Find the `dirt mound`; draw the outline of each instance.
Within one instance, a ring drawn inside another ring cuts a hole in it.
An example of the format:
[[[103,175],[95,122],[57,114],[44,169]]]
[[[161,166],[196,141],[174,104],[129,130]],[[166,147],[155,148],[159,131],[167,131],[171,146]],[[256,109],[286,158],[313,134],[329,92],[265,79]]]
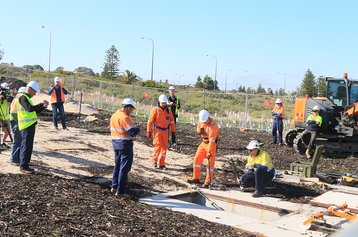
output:
[[[213,223],[188,215],[139,203],[131,198],[117,198],[110,194],[108,186],[99,185],[82,181],[65,179],[43,175],[6,175],[0,174],[0,207],[0,232],[2,236],[211,236],[251,236],[240,232],[233,228]]]
[[[24,86],[26,86],[26,83],[24,81],[16,79],[16,78],[1,77],[0,80],[0,84],[6,82],[9,84],[11,90],[16,90],[21,87]]]

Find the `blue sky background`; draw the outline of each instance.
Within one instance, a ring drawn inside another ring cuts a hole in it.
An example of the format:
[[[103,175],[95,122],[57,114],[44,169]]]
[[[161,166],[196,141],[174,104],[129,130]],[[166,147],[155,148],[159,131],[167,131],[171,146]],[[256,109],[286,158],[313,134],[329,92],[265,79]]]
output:
[[[207,74],[214,78],[215,66],[215,58],[205,56],[208,54],[216,56],[218,61],[217,79],[222,90],[227,76],[228,88],[235,88],[237,84],[256,88],[259,82],[266,88],[283,88],[286,74],[286,90],[293,90],[299,86],[308,67],[317,75],[341,77],[344,72],[349,72],[349,77],[358,78],[357,58],[358,54],[358,13],[358,1],[350,0],[343,1],[331,0],[272,0],[268,1],[250,0],[213,1],[209,0],[185,0],[175,1],[153,0],[103,1],[65,0],[59,1],[49,0],[27,1],[11,0],[0,0],[1,16],[0,47],[5,53],[2,62],[12,62],[18,66],[29,64],[39,64],[48,70],[49,31],[52,31],[52,47],[51,70],[61,66],[71,71],[80,66],[90,67],[96,72],[101,72],[106,50],[115,45],[120,55],[120,71],[131,70],[144,79],[150,79],[152,42],[140,38],[145,37],[152,38],[155,44],[154,80],[163,80],[168,79],[170,83],[194,84],[198,75],[203,76]]]

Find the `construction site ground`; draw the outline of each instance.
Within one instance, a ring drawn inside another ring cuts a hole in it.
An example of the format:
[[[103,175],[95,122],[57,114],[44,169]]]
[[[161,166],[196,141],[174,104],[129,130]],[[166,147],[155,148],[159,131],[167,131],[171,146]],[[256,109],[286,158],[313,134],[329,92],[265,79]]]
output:
[[[0,153],[0,207],[0,232],[2,236],[113,236],[117,235],[140,236],[251,236],[234,228],[206,221],[193,216],[158,208],[140,203],[137,199],[157,194],[190,188],[185,180],[191,176],[193,157],[200,140],[195,133],[195,126],[190,124],[178,124],[177,145],[170,148],[167,157],[167,170],[152,169],[150,160],[152,149],[151,141],[146,137],[144,128],[135,141],[133,166],[129,176],[128,192],[129,198],[116,199],[110,192],[111,175],[114,161],[109,128],[109,114],[96,112],[88,106],[82,106],[81,123],[77,119],[78,103],[65,103],[69,130],[54,130],[50,111],[44,111],[37,128],[31,165],[36,169],[36,175],[27,175],[19,174],[19,168],[9,163],[9,150]],[[240,128],[221,128],[221,135],[215,173],[213,189],[222,191],[239,189],[235,178],[241,173],[245,163],[242,159],[247,153],[245,147],[250,140],[258,139],[265,144],[263,148],[271,154],[276,168],[281,170],[288,169],[293,161],[305,158],[286,146],[269,145],[271,134],[256,131],[240,132]],[[305,203],[325,192],[319,184],[308,185],[274,182],[266,190],[265,196],[297,203]],[[321,160],[318,166],[320,172],[340,173],[349,171],[354,172],[357,167],[357,157],[350,155],[346,158],[326,157]],[[47,97],[40,95],[35,97],[35,103]]]

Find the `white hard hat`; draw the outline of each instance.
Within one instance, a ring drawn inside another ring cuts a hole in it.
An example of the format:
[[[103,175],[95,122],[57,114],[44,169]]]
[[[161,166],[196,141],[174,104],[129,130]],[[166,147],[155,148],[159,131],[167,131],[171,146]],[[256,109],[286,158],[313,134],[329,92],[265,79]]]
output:
[[[168,103],[168,99],[166,95],[163,94],[159,96],[158,100],[161,104],[163,102]]]
[[[320,110],[319,105],[318,107],[317,105],[313,107],[312,110],[315,111],[319,111]]]
[[[62,79],[58,76],[57,75],[54,79],[54,83],[60,82],[61,80]]]
[[[122,105],[125,106],[130,105],[135,108],[136,107],[136,103],[133,99],[129,98],[126,98],[122,101]]]
[[[206,110],[201,110],[199,113],[199,122],[206,122],[208,120],[209,116],[209,112]]]
[[[0,85],[3,89],[8,90],[10,89],[9,84],[6,82],[5,82]]]
[[[30,87],[37,92],[39,91],[40,87],[39,88],[39,83],[35,81],[30,81],[27,85],[26,87]]]
[[[275,103],[278,104],[282,104],[282,99],[278,98],[278,100],[277,98]]]
[[[175,90],[175,87],[174,86],[170,86],[169,89],[170,90]]]
[[[258,149],[260,149],[260,144],[257,140],[254,140],[250,141],[250,142],[246,148],[249,150]]]
[[[18,90],[18,93],[25,93],[26,91],[26,87],[22,86],[24,87],[20,87]]]

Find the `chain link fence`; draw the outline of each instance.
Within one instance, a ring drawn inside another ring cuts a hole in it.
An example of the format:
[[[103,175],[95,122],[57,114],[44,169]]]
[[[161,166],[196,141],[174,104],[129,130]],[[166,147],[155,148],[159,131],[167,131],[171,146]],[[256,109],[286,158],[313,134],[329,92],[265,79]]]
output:
[[[195,124],[197,121],[197,115],[200,110],[205,109],[209,111],[221,127],[240,127],[258,130],[271,131],[272,122],[271,111],[277,98],[273,95],[251,94],[227,92],[216,92],[193,88],[189,90],[187,86],[176,86],[176,94],[180,100],[182,107],[179,112],[178,123],[190,123]],[[102,81],[72,76],[63,78],[63,86],[71,93],[67,97],[73,101],[88,104],[97,109],[113,112],[117,110],[120,106],[122,99],[129,97],[133,98],[137,103],[136,116],[144,121],[149,115],[150,109],[156,105],[159,94],[168,94],[168,88],[151,88],[134,85],[122,84],[114,82]],[[295,98],[290,96],[281,97],[286,111],[284,122],[284,130],[291,128],[291,123]],[[33,80],[39,81],[42,92],[46,92],[53,84],[53,78],[18,77],[16,78],[26,82]]]

